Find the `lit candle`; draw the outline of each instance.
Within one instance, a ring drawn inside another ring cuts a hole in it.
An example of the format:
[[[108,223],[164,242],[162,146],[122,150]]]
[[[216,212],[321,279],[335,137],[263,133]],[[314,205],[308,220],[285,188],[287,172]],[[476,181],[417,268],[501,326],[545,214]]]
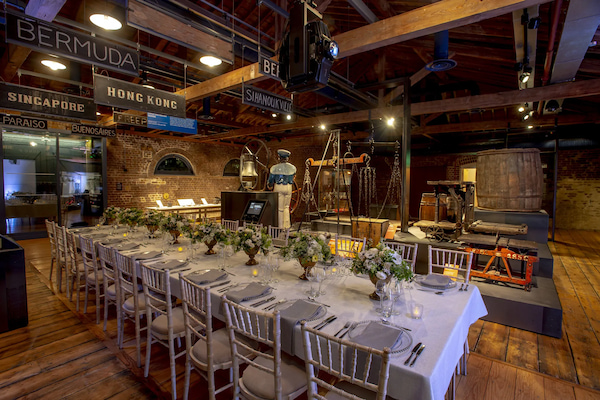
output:
[[[258,268],[252,268],[252,275],[253,277],[257,277],[258,275]]]
[[[181,252],[183,251],[183,247],[179,246],[181,247],[178,247],[178,251]]]
[[[410,307],[411,317],[415,319],[421,319],[423,312],[423,308],[424,310],[423,304],[417,303],[413,301],[410,303]]]

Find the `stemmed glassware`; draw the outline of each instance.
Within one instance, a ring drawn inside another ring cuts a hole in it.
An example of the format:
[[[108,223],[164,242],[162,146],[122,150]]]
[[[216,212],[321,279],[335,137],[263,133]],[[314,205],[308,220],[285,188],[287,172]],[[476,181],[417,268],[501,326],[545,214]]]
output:
[[[376,286],[375,284],[376,289],[375,291],[379,298],[379,307],[375,309],[377,313],[381,313],[383,308],[383,300],[386,295],[386,290],[387,284],[386,280],[381,279],[377,281]]]

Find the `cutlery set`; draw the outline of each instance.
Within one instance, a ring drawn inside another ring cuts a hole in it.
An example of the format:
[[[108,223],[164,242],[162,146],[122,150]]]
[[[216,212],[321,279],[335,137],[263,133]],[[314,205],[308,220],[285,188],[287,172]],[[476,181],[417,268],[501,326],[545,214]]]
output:
[[[323,328],[337,319],[337,316],[333,315],[329,317],[315,326],[314,329],[319,330],[323,329]]]
[[[415,345],[411,352],[409,356],[404,363],[404,365],[408,365],[411,367],[414,365],[417,359],[423,351],[425,349],[425,345],[420,342],[419,343]],[[411,363],[411,359],[412,357],[412,361]],[[414,359],[413,357],[414,354]]]
[[[469,285],[468,282],[465,286],[465,284],[462,284],[459,290],[460,291],[468,291],[468,287]]]
[[[261,305],[263,305],[267,303],[276,299],[276,297],[274,296],[257,302],[250,305],[252,307],[257,307]]]
[[[267,311],[272,310],[278,305],[283,303],[287,301],[286,299],[283,299],[263,308],[263,310]]]

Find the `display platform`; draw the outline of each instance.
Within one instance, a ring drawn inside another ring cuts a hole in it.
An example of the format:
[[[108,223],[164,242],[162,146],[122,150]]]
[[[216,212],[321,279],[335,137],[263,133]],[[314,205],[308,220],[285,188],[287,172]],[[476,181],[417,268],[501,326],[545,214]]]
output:
[[[329,232],[335,235],[338,231],[337,224],[337,217],[327,217],[324,219],[317,219],[311,221],[311,231]],[[342,217],[339,224],[339,234],[346,236],[352,236],[352,226],[349,219],[345,216],[345,221]]]
[[[486,282],[479,278],[472,278],[471,283],[479,288],[488,311],[488,315],[482,318],[483,320],[497,323],[554,337],[560,338],[562,333],[562,307],[552,278],[533,276],[534,287],[529,292],[515,286],[508,286],[500,282]]]
[[[487,210],[475,208],[474,215],[474,220],[481,220],[487,222],[517,225],[526,224],[528,227],[528,233],[525,235],[514,235],[509,237],[516,239],[530,240],[542,244],[546,244],[548,240],[549,214],[542,210],[538,212],[511,212]]]
[[[266,226],[278,226],[278,197],[279,193],[268,191],[231,191],[227,192],[221,192],[221,218],[229,220],[241,220],[243,217],[249,202],[253,200],[264,200],[265,204],[258,222]]]

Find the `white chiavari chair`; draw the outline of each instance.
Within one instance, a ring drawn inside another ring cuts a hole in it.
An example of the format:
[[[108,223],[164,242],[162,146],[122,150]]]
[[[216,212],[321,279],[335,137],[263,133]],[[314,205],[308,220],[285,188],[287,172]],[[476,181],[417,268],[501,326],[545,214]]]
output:
[[[390,359],[391,350],[387,348],[380,350],[362,345],[326,334],[318,330],[311,328],[303,321],[301,325],[306,369],[306,376],[308,387],[308,399],[314,399],[325,400],[330,398],[341,399],[371,399],[384,400],[386,396],[389,377]],[[318,377],[318,371],[322,371],[340,380],[335,386]],[[319,395],[318,387],[328,390],[327,396]],[[378,379],[373,378],[379,367]]]
[[[239,221],[237,220],[229,220],[223,219],[221,220],[221,224],[224,228],[228,229],[233,232],[237,231],[239,227]]]
[[[306,391],[306,379],[304,370],[295,364],[293,360],[283,356],[281,348],[280,316],[278,310],[272,313],[245,307],[222,297],[233,358],[233,380],[234,390],[233,397],[237,400],[241,396],[246,399],[257,400],[272,399],[279,400],[296,398]],[[249,363],[240,378],[239,367],[240,363]],[[260,345],[257,349],[253,348],[242,339],[256,342]]]
[[[411,244],[392,241],[385,240],[384,244],[401,255],[402,259],[410,264],[414,274],[417,259],[418,243]]]
[[[86,238],[80,235],[79,237],[80,243],[80,247],[84,266],[85,286],[84,309],[84,313],[87,313],[87,307],[89,299],[89,292],[93,290],[95,294],[96,312],[96,323],[100,324],[100,309],[101,299],[105,296],[102,292],[102,273],[99,269],[94,241],[90,238]]]
[[[142,281],[146,307],[147,329],[146,363],[143,376],[148,377],[151,357],[151,347],[153,343],[158,343],[168,348],[169,352],[171,379],[172,398],[176,400],[176,369],[175,364],[177,358],[186,354],[186,349],[181,350],[176,353],[175,340],[185,337],[185,324],[183,312],[183,308],[179,307],[174,308],[171,293],[169,269],[157,269],[141,263]]]
[[[283,247],[288,245],[288,242],[290,230],[289,226],[288,228],[269,226],[268,231],[269,236],[271,236],[274,247]]]
[[[120,332],[121,328],[121,317],[118,309],[120,303],[119,298],[118,281],[116,271],[116,262],[113,250],[110,248],[98,243],[97,246],[98,257],[102,274],[102,280],[104,296],[104,321],[103,330],[106,331],[107,327],[109,305],[114,305],[116,310],[117,318],[117,332]]]
[[[56,284],[59,292],[62,292],[62,271],[65,270],[65,283],[67,296],[69,296],[70,291],[68,282],[70,281],[70,260],[68,256],[68,252],[66,234],[66,228],[55,223],[55,241],[56,245],[57,261],[56,265],[57,269],[56,274],[57,275]]]
[[[79,311],[80,305],[80,296],[81,290],[85,288],[85,281],[82,285],[82,277],[85,277],[85,271],[82,258],[78,251],[77,243],[79,239],[74,233],[67,231],[66,234],[67,245],[70,269],[70,281],[68,281],[69,289],[69,298],[71,302],[73,299],[73,292],[76,291],[76,311]]]
[[[431,245],[428,246],[429,253],[428,260],[428,274],[436,273],[439,274],[446,274],[466,283],[469,281],[472,261],[472,253],[460,250],[456,250],[434,247]]]
[[[52,276],[54,264],[57,262],[57,251],[56,242],[55,227],[55,223],[46,219],[45,222],[48,238],[50,243],[51,257],[51,266],[49,276],[49,280],[52,281]]]
[[[347,236],[341,236],[336,235],[335,240],[335,256],[345,258],[353,258],[355,254],[365,249],[366,243],[366,238],[359,239]]]
[[[184,399],[188,400],[191,371],[193,369],[200,373],[208,383],[208,399],[215,400],[216,395],[233,386],[231,382],[216,389],[215,384],[215,370],[230,370],[231,377],[232,359],[229,337],[225,328],[213,331],[211,312],[211,306],[210,287],[200,286],[189,280],[180,273],[181,295],[183,306],[185,325],[186,351],[187,351],[184,390]]]
[[[263,224],[257,223],[251,223],[244,221],[243,222],[242,227],[246,228],[247,227],[251,227],[261,229],[263,228]]]

